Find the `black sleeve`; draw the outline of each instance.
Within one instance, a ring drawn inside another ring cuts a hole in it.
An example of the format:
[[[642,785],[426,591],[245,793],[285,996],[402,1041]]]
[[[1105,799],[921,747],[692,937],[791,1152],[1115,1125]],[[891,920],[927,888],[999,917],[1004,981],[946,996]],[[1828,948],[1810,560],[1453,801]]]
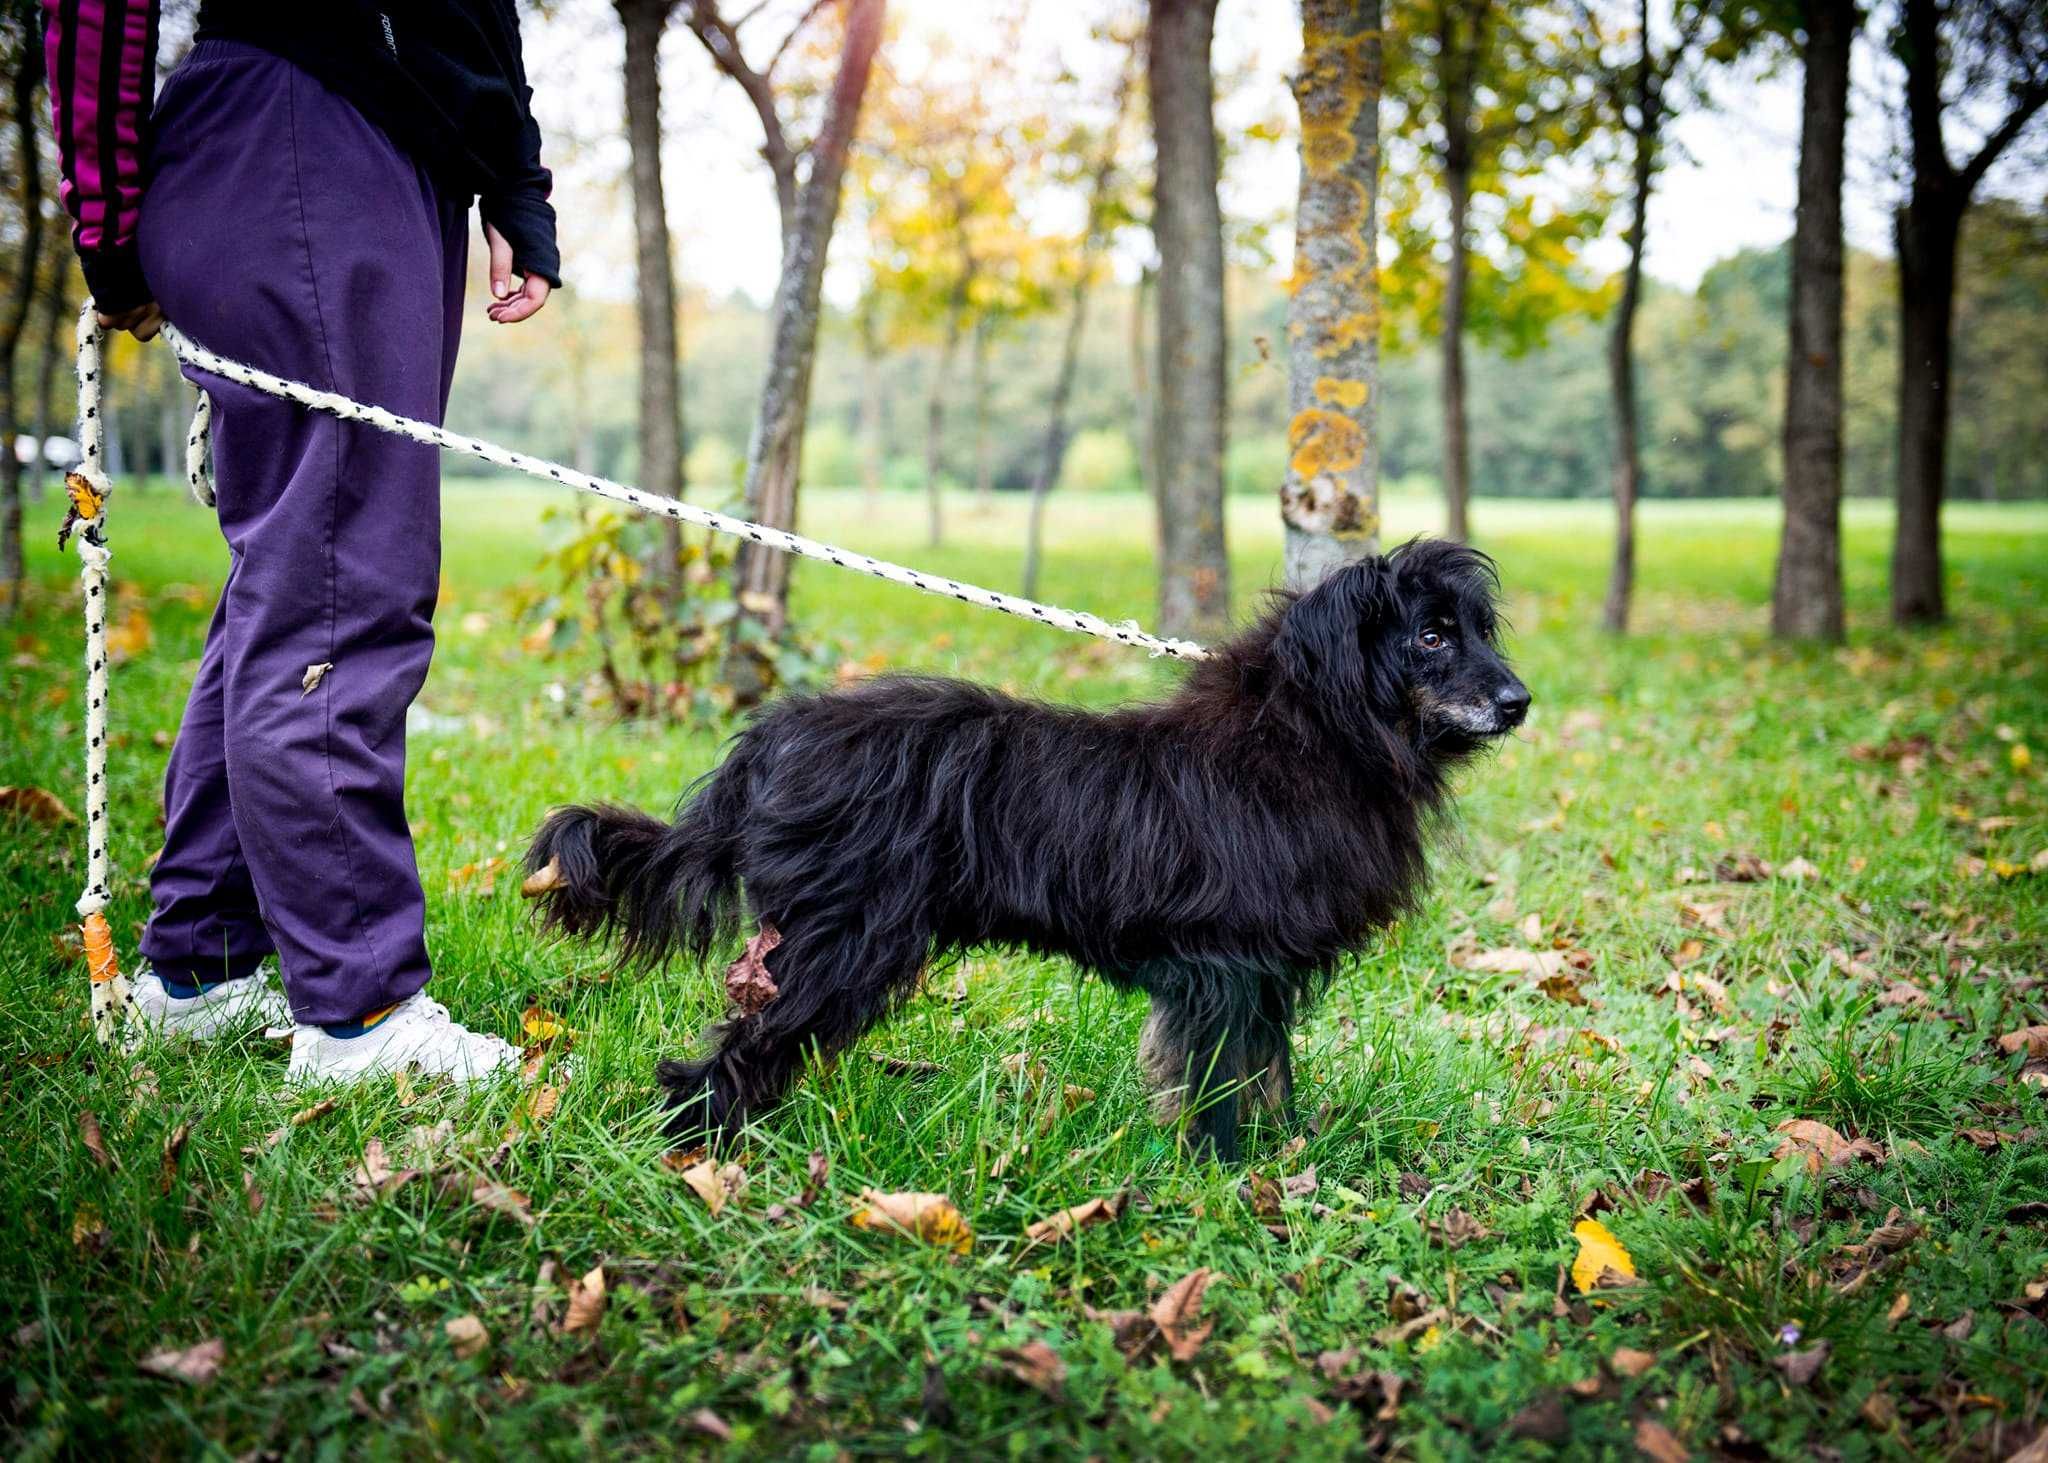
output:
[[[510,4],[503,6],[510,32],[513,83],[522,124],[498,183],[480,198],[480,212],[484,222],[498,230],[513,249],[515,270],[525,275],[537,275],[558,289],[561,284],[555,212],[549,200],[553,178],[541,161],[541,134],[532,114],[532,92],[525,76],[516,11]]]

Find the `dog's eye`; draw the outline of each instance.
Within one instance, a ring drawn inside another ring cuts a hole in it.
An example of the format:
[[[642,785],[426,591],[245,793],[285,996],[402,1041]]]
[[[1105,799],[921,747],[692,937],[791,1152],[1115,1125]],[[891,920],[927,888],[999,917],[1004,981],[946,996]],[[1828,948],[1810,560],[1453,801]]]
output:
[[[1430,650],[1438,650],[1444,647],[1447,643],[1444,636],[1438,631],[1431,629],[1425,629],[1418,637],[1418,642],[1423,649]]]

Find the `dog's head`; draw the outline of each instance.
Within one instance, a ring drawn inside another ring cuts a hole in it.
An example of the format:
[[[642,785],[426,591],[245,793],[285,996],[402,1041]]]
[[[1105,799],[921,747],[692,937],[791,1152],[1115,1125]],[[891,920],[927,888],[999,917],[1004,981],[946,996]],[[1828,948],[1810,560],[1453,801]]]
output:
[[[1388,553],[1346,566],[1286,607],[1273,643],[1275,661],[1286,680],[1317,703],[1324,715],[1346,722],[1354,718],[1409,729],[1420,750],[1439,758],[1465,755],[1522,724],[1532,698],[1497,649],[1497,573],[1490,558],[1476,550],[1446,541],[1416,539]]]

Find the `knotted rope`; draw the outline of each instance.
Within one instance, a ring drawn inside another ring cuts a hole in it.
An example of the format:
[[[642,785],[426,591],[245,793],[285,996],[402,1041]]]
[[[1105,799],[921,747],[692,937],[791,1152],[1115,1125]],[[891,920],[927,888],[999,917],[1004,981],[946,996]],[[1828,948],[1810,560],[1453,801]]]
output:
[[[193,368],[313,410],[580,490],[651,513],[925,592],[1184,661],[1205,659],[1209,652],[1194,642],[1146,633],[1130,620],[1119,623],[919,571],[772,527],[625,485],[357,401],[218,355],[167,323],[162,334],[180,360]],[[77,361],[81,463],[66,479],[73,506],[59,537],[60,548],[75,528],[85,593],[87,637],[87,887],[77,906],[83,919],[93,987],[93,1023],[104,1042],[128,999],[102,911],[109,898],[108,825],[105,773],[107,726],[106,598],[108,586],[105,506],[111,487],[104,470],[100,399],[102,334],[90,299],[79,316]],[[210,507],[215,499],[205,465],[213,405],[202,388],[187,441],[186,476],[194,498]]]

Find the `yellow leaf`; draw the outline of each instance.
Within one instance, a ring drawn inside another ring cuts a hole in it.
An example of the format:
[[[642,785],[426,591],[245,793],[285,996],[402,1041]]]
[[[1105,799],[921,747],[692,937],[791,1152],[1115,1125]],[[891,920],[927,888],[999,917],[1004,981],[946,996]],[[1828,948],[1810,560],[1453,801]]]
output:
[[[1633,1260],[1625,1248],[1601,1222],[1586,1218],[1576,1224],[1573,1232],[1580,1246],[1572,1268],[1573,1280],[1581,1293],[1590,1293],[1597,1289],[1614,1287],[1634,1280],[1637,1276]]]
[[[850,1221],[857,1227],[876,1230],[892,1230],[965,1254],[971,1250],[973,1239],[971,1227],[950,1200],[942,1194],[906,1192],[886,1194],[863,1188],[861,1196],[867,1206],[854,1214]]]

